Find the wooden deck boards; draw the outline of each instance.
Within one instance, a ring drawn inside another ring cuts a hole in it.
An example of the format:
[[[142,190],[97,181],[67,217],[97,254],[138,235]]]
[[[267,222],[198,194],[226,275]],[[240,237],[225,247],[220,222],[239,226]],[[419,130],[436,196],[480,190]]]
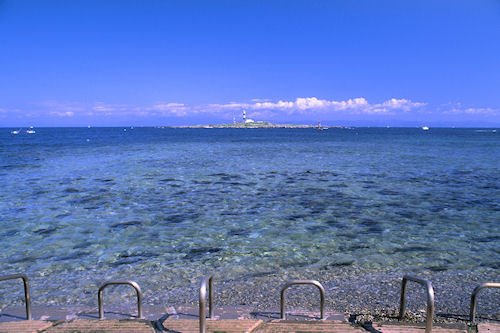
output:
[[[150,321],[140,320],[75,320],[68,322],[61,322],[47,329],[42,333],[97,333],[95,332],[104,333],[156,333]]]
[[[346,322],[329,320],[323,321],[310,321],[278,320],[267,322],[255,319],[230,319],[226,320],[207,320],[207,328],[209,333],[341,333],[361,333],[365,332],[376,333],[425,333],[424,325],[408,325],[397,323],[373,323],[362,328]],[[156,333],[152,322],[145,320],[80,320],[54,322],[37,320],[27,321],[0,322],[0,333],[133,333]],[[164,332],[175,333],[199,333],[199,321],[192,319],[179,319],[169,318],[163,322]],[[465,323],[445,326],[434,325],[432,333],[468,333]],[[480,323],[477,327],[477,333],[500,333],[500,323]]]
[[[500,323],[480,323],[479,325],[478,323],[478,328],[477,333],[500,333]]]
[[[417,325],[394,323],[372,323],[373,332],[388,333],[424,333],[426,328],[422,325]],[[432,329],[432,333],[468,333],[466,328],[464,324],[463,327],[445,327],[434,325]],[[459,326],[458,324],[454,326]]]
[[[290,321],[279,320],[266,323],[257,328],[253,333],[305,333],[303,332],[312,333],[357,333],[366,332],[361,328],[352,326],[351,324],[345,322],[335,321]]]
[[[51,322],[35,320],[29,320],[31,321],[25,320],[27,321],[18,321],[4,322],[0,322],[0,333],[37,333],[53,325],[53,323]]]
[[[207,320],[207,331],[210,333],[214,332],[237,333],[249,333],[254,332],[254,330],[264,322],[262,320],[246,319],[232,319],[228,320]],[[199,333],[199,320],[183,319],[171,319],[169,318],[162,323],[167,332],[197,333]]]

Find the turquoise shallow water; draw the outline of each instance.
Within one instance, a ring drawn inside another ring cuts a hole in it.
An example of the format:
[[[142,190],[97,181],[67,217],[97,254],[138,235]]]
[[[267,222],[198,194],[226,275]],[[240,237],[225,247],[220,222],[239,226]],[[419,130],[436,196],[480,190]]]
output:
[[[317,131],[310,129],[202,129],[130,128],[41,128],[34,134],[12,135],[9,129],[0,129],[0,237],[2,244],[0,263],[2,274],[25,272],[36,279],[47,279],[37,292],[40,298],[57,303],[73,302],[94,303],[96,284],[110,278],[135,278],[153,295],[163,288],[179,288],[209,272],[215,272],[228,279],[240,280],[300,270],[313,273],[329,270],[354,269],[358,274],[411,270],[415,272],[478,271],[498,272],[500,268],[500,141],[498,132],[469,129],[433,129],[363,128]]]

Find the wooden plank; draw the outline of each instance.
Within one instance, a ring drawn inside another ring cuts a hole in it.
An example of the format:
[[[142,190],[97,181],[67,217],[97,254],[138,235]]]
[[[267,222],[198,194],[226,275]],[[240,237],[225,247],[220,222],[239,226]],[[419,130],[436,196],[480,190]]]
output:
[[[424,333],[425,329],[424,325],[411,325],[396,323],[373,323],[371,327],[373,328],[373,332],[386,333]],[[464,328],[454,327],[445,327],[434,325],[432,329],[432,333],[467,333],[467,328],[463,324]]]
[[[266,323],[257,328],[253,333],[329,333],[366,333],[361,327],[357,327],[345,322],[335,321],[302,321],[280,320],[270,322]]]
[[[207,320],[207,332],[242,333],[248,333],[253,332],[255,328],[262,324],[262,320],[248,319],[231,319],[227,320]],[[183,319],[177,319],[169,318],[163,322],[163,327],[166,329],[165,332],[194,333],[199,333],[199,320]]]
[[[27,320],[23,321],[0,322],[0,333],[37,333],[52,326],[53,324],[52,322],[35,320]]]
[[[145,320],[76,320],[68,322],[62,322],[57,324],[42,333],[93,333],[97,332],[110,333],[156,333],[150,322]]]
[[[479,323],[477,327],[477,333],[500,333],[500,324],[494,323]]]

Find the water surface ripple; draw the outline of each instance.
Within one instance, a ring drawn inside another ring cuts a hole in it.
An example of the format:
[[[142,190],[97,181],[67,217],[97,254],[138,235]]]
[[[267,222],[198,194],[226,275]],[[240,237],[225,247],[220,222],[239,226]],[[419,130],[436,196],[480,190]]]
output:
[[[0,131],[0,237],[2,244],[0,259],[2,274],[24,272],[35,279],[36,299],[54,303],[94,303],[96,286],[105,279],[130,278],[139,281],[152,303],[163,303],[162,293],[195,284],[201,275],[213,272],[227,280],[244,281],[272,276],[319,275],[324,272],[361,275],[396,271],[429,274],[436,272],[469,272],[497,274],[500,268],[500,149],[498,133],[461,129],[331,129],[325,132],[306,129],[228,129],[88,128],[68,129],[38,129],[35,135],[11,135],[7,128]]]

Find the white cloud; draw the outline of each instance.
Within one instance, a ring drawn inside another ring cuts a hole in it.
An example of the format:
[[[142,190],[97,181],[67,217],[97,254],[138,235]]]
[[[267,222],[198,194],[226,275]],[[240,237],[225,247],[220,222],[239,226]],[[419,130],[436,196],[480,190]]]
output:
[[[85,111],[86,108],[85,108],[84,104],[80,103],[65,102],[53,101],[43,101],[45,102],[36,103],[35,106],[36,107],[43,109],[49,110],[49,114],[51,112],[72,112],[76,113],[80,112]]]
[[[0,107],[0,117],[29,118],[43,117],[47,116],[56,117],[106,117],[110,118],[129,117],[169,117],[178,118],[202,116],[207,119],[211,117],[219,119],[232,119],[234,114],[238,118],[242,111],[246,109],[248,117],[261,120],[273,120],[284,121],[295,119],[334,119],[352,115],[356,117],[367,115],[383,115],[408,117],[412,112],[415,116],[430,115],[442,116],[451,115],[461,115],[473,117],[496,117],[500,115],[500,108],[462,106],[460,103],[432,106],[426,107],[427,103],[417,102],[403,98],[392,98],[381,102],[373,103],[362,97],[341,100],[323,99],[313,96],[311,97],[300,97],[289,100],[284,99],[278,100],[258,99],[242,102],[234,101],[226,103],[200,104],[188,104],[172,101],[161,101],[140,105],[115,104],[102,102],[83,103],[73,102],[46,101],[29,105],[25,108],[18,109]]]
[[[457,115],[466,115],[473,116],[471,115],[484,116],[493,116],[500,115],[500,109],[496,108],[486,107],[477,107],[465,106],[459,102],[457,103],[448,103],[440,106],[436,109],[444,114]]]
[[[35,104],[38,113],[61,117],[79,116],[104,116],[108,117],[135,116],[145,117],[150,116],[171,116],[182,117],[187,115],[192,110],[183,103],[175,103],[159,102],[144,106],[138,106],[122,104],[114,104],[101,102],[89,103],[77,103],[57,102],[50,101]]]
[[[367,108],[367,113],[390,113],[393,111],[400,111],[409,112],[414,110],[419,109],[427,105],[426,103],[417,102],[413,102],[410,100],[392,98],[382,103],[372,105]]]
[[[186,105],[182,103],[156,103],[151,106],[150,109],[154,110],[165,111],[181,109],[185,109],[186,107]]]
[[[491,108],[466,108],[462,109],[458,108],[451,109],[451,113],[459,114],[480,115],[495,115],[499,113],[499,110]]]
[[[331,100],[314,97],[300,97],[293,100],[282,100],[274,101],[267,99],[254,99],[249,102],[241,102],[235,101],[227,103],[201,104],[190,105],[183,103],[162,101],[144,105],[136,105],[116,104],[101,102],[86,103],[51,101],[45,101],[33,104],[29,110],[15,110],[16,115],[23,117],[34,117],[48,115],[58,117],[74,117],[78,116],[89,117],[97,116],[102,117],[182,117],[201,115],[214,116],[231,119],[233,114],[245,110],[249,116],[264,119],[269,119],[299,115],[305,117],[309,116],[313,117],[317,115],[326,116],[330,114],[393,114],[400,111],[407,112],[420,108],[426,104],[411,101],[407,99],[401,99],[393,98],[381,103],[369,103],[367,99],[361,97],[344,100]],[[462,112],[474,113],[487,113],[491,109],[468,109]],[[1,108],[0,115],[14,115],[14,109]]]
[[[95,104],[91,109],[92,111],[99,112],[110,113],[117,110],[118,109],[114,106],[109,104],[101,103],[95,103]]]
[[[185,116],[189,113],[190,113],[190,110],[188,106],[182,103],[178,103],[170,102],[169,103],[163,102],[159,102],[145,108],[143,109],[146,111],[151,111],[154,113],[158,113],[162,115],[171,115],[180,117]]]
[[[394,98],[377,104],[370,104],[365,98],[361,97],[345,100],[332,100],[320,99],[316,97],[300,97],[292,101],[280,100],[276,102],[268,101],[256,101],[252,103],[241,103],[233,102],[225,104],[211,104],[207,106],[211,110],[240,110],[244,109],[251,110],[261,110],[284,111],[288,114],[324,113],[340,111],[348,111],[351,113],[364,113],[368,114],[381,113],[390,113],[394,111],[403,111],[408,112],[423,107],[427,103],[416,102],[406,99],[398,99]]]
[[[231,103],[221,104],[209,104],[204,107],[204,110],[207,111],[214,112],[212,111],[231,110],[246,109],[251,108],[251,104],[245,103],[229,102]]]
[[[72,117],[74,116],[74,112],[70,111],[54,112],[55,111],[48,113],[51,115],[61,117]]]

